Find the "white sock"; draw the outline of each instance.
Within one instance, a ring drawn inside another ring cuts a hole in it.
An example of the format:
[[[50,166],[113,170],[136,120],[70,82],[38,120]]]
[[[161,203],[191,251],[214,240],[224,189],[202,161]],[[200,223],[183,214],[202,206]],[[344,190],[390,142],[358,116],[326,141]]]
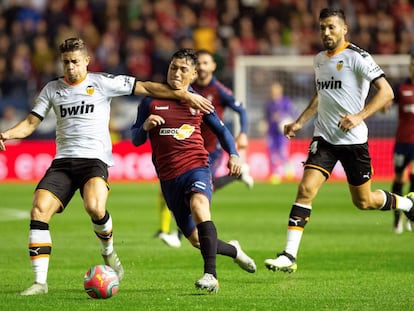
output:
[[[303,234],[303,230],[298,230],[288,229],[287,232],[287,237],[285,251],[290,254],[296,258],[297,256],[298,251],[301,239]]]
[[[108,219],[104,224],[96,224],[92,222],[94,231],[101,243],[101,254],[104,255],[108,255],[112,253],[114,249],[113,247],[112,228],[112,219],[110,215]]]
[[[32,269],[34,273],[35,281],[37,283],[44,284],[47,282],[48,264],[49,266],[50,253],[46,254],[37,252],[43,247],[50,247],[50,250],[52,245],[50,232],[49,230],[45,230],[31,229],[29,233],[29,246],[30,254]]]
[[[397,195],[396,196],[396,208],[397,210],[406,211],[408,212],[413,206],[413,202],[409,199],[405,197]]]
[[[300,243],[303,233],[303,228],[297,229],[299,228],[294,228],[296,229],[288,229],[287,231],[287,235],[285,251],[290,254],[296,258],[297,256],[298,251]],[[294,205],[311,210],[313,206],[309,205],[306,205],[295,202]]]

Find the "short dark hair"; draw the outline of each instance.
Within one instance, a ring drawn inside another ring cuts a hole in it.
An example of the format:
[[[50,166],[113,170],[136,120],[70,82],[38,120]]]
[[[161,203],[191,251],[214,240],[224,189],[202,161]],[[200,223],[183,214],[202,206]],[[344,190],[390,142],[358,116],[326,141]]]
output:
[[[71,52],[80,50],[78,51],[81,51],[86,52],[87,50],[86,46],[83,40],[79,38],[69,38],[65,40],[59,45],[59,49],[60,53]]]
[[[343,20],[344,21],[346,20],[344,11],[342,9],[331,7],[327,7],[329,8],[325,8],[320,11],[319,20],[327,18],[333,16],[337,16]]]
[[[171,59],[185,59],[190,61],[194,66],[198,66],[198,58],[196,50],[187,48],[184,48],[179,50],[174,53]]]

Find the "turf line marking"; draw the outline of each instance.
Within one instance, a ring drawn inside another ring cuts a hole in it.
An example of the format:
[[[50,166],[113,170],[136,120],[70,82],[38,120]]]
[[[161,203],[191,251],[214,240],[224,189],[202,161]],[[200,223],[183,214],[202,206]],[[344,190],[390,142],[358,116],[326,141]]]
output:
[[[25,219],[29,219],[30,217],[30,213],[27,211],[23,211],[18,209],[6,208],[0,208],[0,222],[5,222],[9,221]]]

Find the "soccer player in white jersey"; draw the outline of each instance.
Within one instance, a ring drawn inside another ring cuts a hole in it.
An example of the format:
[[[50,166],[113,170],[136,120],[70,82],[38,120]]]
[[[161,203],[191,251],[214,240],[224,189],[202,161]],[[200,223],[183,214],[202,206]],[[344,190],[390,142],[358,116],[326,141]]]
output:
[[[111,143],[109,129],[110,105],[112,97],[132,94],[164,98],[179,99],[191,102],[193,107],[208,112],[213,110],[211,103],[202,97],[183,90],[172,90],[169,86],[157,83],[137,81],[134,77],[123,75],[116,76],[100,73],[91,73],[86,70],[90,59],[85,43],[80,38],[68,38],[59,47],[64,76],[49,82],[41,91],[30,114],[23,120],[10,129],[0,134],[0,150],[5,150],[5,140],[24,138],[32,134],[51,109],[56,113],[56,142],[57,148],[55,158],[36,188],[32,205],[29,238],[29,251],[35,282],[20,295],[35,295],[48,293],[47,276],[52,244],[49,223],[54,213],[62,213],[78,188],[83,199],[84,207],[91,219],[93,229],[101,244],[101,251],[105,264],[110,265],[117,273],[120,279],[124,276],[123,268],[113,245],[112,228],[112,219],[106,208],[108,192],[108,167],[113,164]]]
[[[367,144],[368,131],[364,120],[388,104],[393,98],[393,92],[382,71],[369,54],[346,40],[347,27],[343,10],[326,7],[319,12],[320,34],[325,50],[316,55],[314,62],[316,89],[317,93],[296,121],[285,126],[284,133],[289,138],[294,137],[296,131],[300,130],[307,121],[317,114],[314,126],[314,136],[309,148],[307,159],[304,165],[304,173],[298,188],[296,198],[290,211],[285,249],[274,259],[265,259],[265,267],[274,271],[294,272],[297,268],[296,259],[304,228],[311,216],[312,202],[320,188],[329,177],[336,163],[340,161],[345,171],[353,203],[360,210],[402,210],[412,220],[414,219],[413,196],[402,197],[384,190],[371,191],[372,166]],[[376,87],[376,94],[366,103],[366,99],[371,83]]]

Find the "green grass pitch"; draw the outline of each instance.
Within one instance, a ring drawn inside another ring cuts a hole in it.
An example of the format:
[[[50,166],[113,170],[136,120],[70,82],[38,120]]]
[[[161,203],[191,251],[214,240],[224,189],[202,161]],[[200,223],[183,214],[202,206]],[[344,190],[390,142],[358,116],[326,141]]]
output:
[[[217,266],[220,289],[217,294],[207,294],[194,289],[194,281],[203,274],[200,252],[185,242],[180,249],[172,249],[153,237],[156,230],[158,217],[156,208],[158,184],[113,183],[107,206],[113,217],[115,245],[125,269],[125,277],[121,284],[117,295],[107,300],[92,300],[83,290],[83,275],[90,266],[101,263],[99,244],[77,194],[64,213],[54,217],[50,225],[53,244],[49,273],[49,295],[22,297],[17,293],[30,285],[33,280],[27,248],[29,222],[28,215],[32,200],[33,184],[0,184],[0,216],[1,236],[0,273],[1,277],[0,298],[0,310],[77,310],[297,310],[414,310],[413,286],[414,272],[414,233],[406,232],[398,236],[392,232],[392,216],[390,212],[360,211],[352,206],[347,184],[328,182],[323,187],[313,205],[313,213],[305,231],[298,259],[298,272],[290,274],[267,271],[262,262],[284,248],[288,214],[296,192],[296,183],[278,185],[258,184],[250,191],[240,183],[235,183],[214,193],[212,213],[220,238],[224,240],[238,239],[245,251],[255,259],[258,269],[257,273],[250,274],[243,271],[228,257],[218,257]],[[390,183],[375,183],[374,188],[390,189]]]

